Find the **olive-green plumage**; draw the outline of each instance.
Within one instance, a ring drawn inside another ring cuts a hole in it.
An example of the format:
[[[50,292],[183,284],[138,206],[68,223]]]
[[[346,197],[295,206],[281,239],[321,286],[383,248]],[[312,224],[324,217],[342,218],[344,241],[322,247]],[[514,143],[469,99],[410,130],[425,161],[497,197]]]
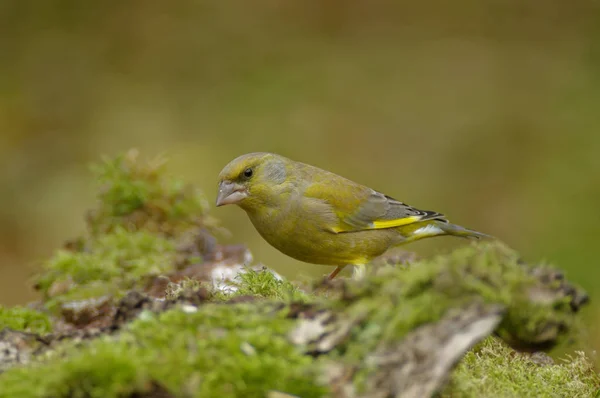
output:
[[[476,238],[489,236],[448,223],[441,213],[419,210],[367,187],[330,172],[271,153],[250,153],[234,159],[220,172],[217,205],[236,204],[245,210],[254,226],[263,238],[274,247],[290,257],[309,263],[339,266],[330,277],[334,277],[345,265],[364,265],[390,248],[405,243],[432,236],[447,235]]]

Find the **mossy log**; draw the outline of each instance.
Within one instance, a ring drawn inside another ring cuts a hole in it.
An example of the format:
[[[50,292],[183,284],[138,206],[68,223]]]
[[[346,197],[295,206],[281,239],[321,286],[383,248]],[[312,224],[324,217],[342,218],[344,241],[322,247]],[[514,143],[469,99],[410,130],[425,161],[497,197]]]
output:
[[[475,343],[493,334],[515,346],[535,350],[556,344],[566,335],[585,296],[547,267],[532,267],[521,263],[514,252],[498,243],[461,248],[451,254],[412,264],[408,269],[389,266],[379,268],[361,280],[342,280],[316,285],[316,293],[299,295],[292,284],[278,280],[269,270],[242,273],[236,292],[224,294],[195,283],[184,285],[167,300],[155,299],[141,293],[130,292],[117,305],[110,321],[103,326],[34,337],[29,333],[20,339],[3,339],[5,350],[20,353],[11,357],[29,358],[0,375],[0,396],[38,397],[89,396],[97,397],[154,396],[158,391],[165,396],[265,396],[274,391],[300,396],[381,397],[422,397],[445,392],[444,387],[455,365]],[[597,386],[598,380],[593,370],[573,393],[592,392]]]
[[[76,397],[346,397],[508,397],[520,396],[564,397],[592,397],[600,390],[600,378],[583,353],[557,364],[543,353],[566,338],[577,324],[576,314],[588,297],[551,267],[525,264],[514,251],[499,242],[469,245],[448,254],[404,264],[377,262],[361,280],[344,279],[306,283],[301,288],[267,269],[246,267],[253,260],[244,246],[222,246],[215,240],[216,223],[207,215],[205,201],[197,191],[163,176],[160,161],[141,166],[134,153],[104,162],[97,170],[102,186],[98,208],[89,214],[89,235],[71,242],[48,262],[36,282],[43,300],[27,308],[0,309],[0,397],[45,398]]]

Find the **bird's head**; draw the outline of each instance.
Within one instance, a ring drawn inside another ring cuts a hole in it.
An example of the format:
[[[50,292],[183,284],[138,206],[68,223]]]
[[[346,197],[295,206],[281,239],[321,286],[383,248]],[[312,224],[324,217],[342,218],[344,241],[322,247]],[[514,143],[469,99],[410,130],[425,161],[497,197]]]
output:
[[[243,155],[231,161],[219,174],[219,190],[215,206],[221,206],[231,204],[236,204],[246,210],[252,210],[276,200],[279,187],[286,181],[287,175],[286,165],[290,163],[290,160],[275,154],[262,152]]]

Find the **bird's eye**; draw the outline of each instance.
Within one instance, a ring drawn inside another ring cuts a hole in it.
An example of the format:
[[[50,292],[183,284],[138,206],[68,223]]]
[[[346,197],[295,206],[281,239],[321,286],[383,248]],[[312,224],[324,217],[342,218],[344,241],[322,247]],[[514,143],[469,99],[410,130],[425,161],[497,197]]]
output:
[[[252,176],[253,174],[253,170],[250,168],[248,168],[244,170],[243,175],[247,178],[253,177]]]

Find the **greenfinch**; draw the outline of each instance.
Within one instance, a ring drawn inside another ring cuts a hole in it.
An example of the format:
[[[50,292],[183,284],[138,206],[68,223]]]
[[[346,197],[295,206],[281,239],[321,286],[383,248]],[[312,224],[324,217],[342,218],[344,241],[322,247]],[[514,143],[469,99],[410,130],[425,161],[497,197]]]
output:
[[[257,231],[269,244],[288,256],[307,263],[330,265],[338,267],[328,276],[331,280],[347,265],[362,267],[391,248],[399,245],[434,236],[447,235],[480,239],[490,236],[450,223],[440,212],[420,210],[379,192],[328,171],[272,153],[249,153],[232,160],[219,174],[219,185],[216,206],[236,204],[246,212]]]

